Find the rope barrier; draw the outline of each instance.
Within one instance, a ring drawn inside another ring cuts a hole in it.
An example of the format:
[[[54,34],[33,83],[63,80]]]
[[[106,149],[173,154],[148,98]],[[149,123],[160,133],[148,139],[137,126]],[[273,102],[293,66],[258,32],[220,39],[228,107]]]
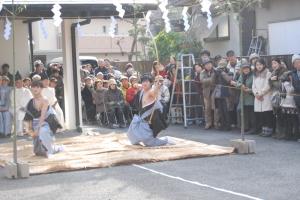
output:
[[[219,84],[213,84],[211,85],[216,86],[218,85],[226,88],[233,89],[241,91],[243,89],[239,87],[225,85]],[[299,96],[300,98],[300,94],[290,93],[292,94],[283,93],[277,92],[279,91],[273,91],[276,92],[280,95],[284,95],[295,96]],[[192,80],[188,80],[196,83],[202,84],[200,81]],[[272,92],[272,90],[268,91],[271,92]],[[251,89],[252,92],[252,88],[248,88]]]

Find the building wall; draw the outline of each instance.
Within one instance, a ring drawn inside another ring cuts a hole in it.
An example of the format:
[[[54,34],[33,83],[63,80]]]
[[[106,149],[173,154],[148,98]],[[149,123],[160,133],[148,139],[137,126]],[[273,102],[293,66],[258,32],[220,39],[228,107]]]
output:
[[[296,19],[300,19],[300,14],[299,10],[300,6],[300,1],[298,0],[268,0],[270,1],[269,6],[266,6],[266,8],[257,8],[256,11],[256,26],[258,30],[256,31],[261,35],[267,37],[267,32],[268,24],[270,23],[282,21],[286,21]],[[259,30],[259,29],[263,29],[264,30]]]
[[[100,58],[108,58],[112,60],[124,61],[128,61],[128,52],[130,52],[133,38],[129,36],[128,31],[132,28],[132,24],[128,22],[131,19],[121,20],[117,20],[118,24],[117,32],[115,37],[111,38],[109,34],[109,28],[111,23],[111,19],[92,19],[91,23],[87,25],[81,27],[84,36],[79,37],[78,48],[80,55],[93,56]],[[33,23],[34,51],[35,55],[47,55],[47,63],[56,56],[59,57],[61,53],[61,29],[54,26],[52,20],[45,20],[44,22],[48,32],[48,37],[49,38],[45,39],[42,33],[40,26],[40,22]],[[142,52],[142,48],[140,44],[138,44],[138,51]],[[132,59],[135,60],[135,55]],[[122,56],[121,51],[124,52]]]
[[[28,41],[28,25],[24,23],[20,20],[16,20],[15,23],[15,64],[16,70],[20,70],[18,71],[23,75],[27,75],[27,74],[30,70],[30,57]],[[13,71],[12,67],[13,63],[13,43],[12,36],[7,42],[4,38],[2,33],[1,31],[0,38],[0,45],[1,49],[0,54],[0,65],[7,63],[10,65],[10,69],[11,73]],[[0,23],[0,30],[4,30],[4,23]]]
[[[298,0],[267,0],[269,1],[264,8],[257,8],[256,11],[256,20],[257,34],[264,37],[264,38],[268,38],[268,24],[271,23],[283,21],[287,21],[296,19],[300,19],[300,14],[299,10],[300,6],[300,1]]]
[[[235,14],[231,14],[229,19],[230,23],[230,40],[220,41],[204,42],[203,45],[204,48],[211,51],[212,56],[220,55],[225,56],[226,52],[229,50],[234,50],[236,54],[236,55],[240,55],[240,35],[239,22],[236,18]]]
[[[111,23],[111,19],[93,19],[91,23],[82,27],[82,30],[85,36],[80,37],[78,46],[80,55],[93,55],[97,57],[108,58],[112,60],[127,61],[128,59],[128,51],[130,53],[133,40],[133,38],[129,36],[129,33],[127,32],[133,28],[132,24],[128,22],[131,19],[122,20],[118,20],[117,32],[114,38],[111,38],[109,34],[109,28]],[[139,43],[137,48],[141,53],[142,48]],[[135,56],[132,58],[135,59]]]

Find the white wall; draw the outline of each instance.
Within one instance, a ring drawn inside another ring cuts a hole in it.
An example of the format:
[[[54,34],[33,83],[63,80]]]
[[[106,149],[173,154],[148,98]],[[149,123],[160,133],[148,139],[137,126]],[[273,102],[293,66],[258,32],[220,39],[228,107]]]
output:
[[[34,51],[49,50],[55,50],[59,48],[58,46],[59,42],[58,41],[58,35],[60,32],[60,28],[55,27],[53,24],[53,20],[44,20],[44,24],[46,28],[48,35],[47,39],[45,39],[41,29],[41,21],[34,22],[32,23],[33,31]]]
[[[293,20],[291,21],[275,23],[270,23],[268,27],[269,33],[269,46],[270,54],[273,55],[294,54],[299,54],[300,52],[300,20]],[[285,36],[284,38],[283,40],[283,36]]]
[[[15,51],[16,55],[15,56],[16,72],[18,69],[23,76],[27,75],[30,71],[31,70],[30,63],[30,55],[28,43],[28,24],[24,23],[20,20],[16,20],[15,23]],[[13,58],[13,42],[12,37],[7,41],[5,40],[3,36],[3,32],[1,31],[0,38],[0,66],[4,63],[8,63],[10,66],[10,71],[12,74],[13,68],[12,70]],[[5,30],[4,29],[4,22],[2,23],[1,21],[0,26],[0,30]]]
[[[234,50],[236,54],[236,55],[240,55],[240,36],[239,23],[236,19],[235,15],[234,14],[230,16],[230,40],[222,41],[204,42],[203,45],[204,48],[211,51],[212,56],[220,55],[225,56],[227,51],[230,50]]]
[[[111,22],[111,20],[109,19],[92,19],[90,24],[86,25],[85,25],[81,27],[84,34],[85,35],[90,36],[88,35],[97,36],[106,36],[110,37],[108,31],[109,33],[109,29]],[[124,36],[128,36],[128,30],[131,29],[132,29],[132,25],[128,22],[123,20],[120,20],[116,19],[118,26],[118,35]],[[106,28],[106,33],[107,34],[103,33],[103,26],[107,27]],[[131,19],[125,19],[129,21]],[[82,19],[83,20],[78,20],[80,21],[84,20]]]
[[[271,23],[283,21],[288,21],[298,19],[300,19],[300,11],[299,13],[300,5],[300,1],[298,0],[270,0],[270,4],[269,8],[257,8],[256,11],[256,26],[258,35],[268,38],[268,24]]]

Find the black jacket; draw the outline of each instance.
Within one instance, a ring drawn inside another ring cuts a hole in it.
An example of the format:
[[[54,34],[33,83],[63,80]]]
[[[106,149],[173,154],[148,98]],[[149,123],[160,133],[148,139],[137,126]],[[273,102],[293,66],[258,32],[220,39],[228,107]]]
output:
[[[299,96],[294,96],[295,103],[298,109],[300,109],[300,84],[300,79],[297,73],[297,70],[294,70],[291,75],[292,75],[292,84],[294,88],[294,93],[297,95],[299,95]]]

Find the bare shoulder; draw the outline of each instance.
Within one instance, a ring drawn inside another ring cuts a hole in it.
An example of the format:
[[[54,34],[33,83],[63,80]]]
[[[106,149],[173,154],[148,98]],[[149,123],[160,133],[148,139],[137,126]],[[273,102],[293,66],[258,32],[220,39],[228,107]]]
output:
[[[42,98],[41,101],[43,106],[48,106],[49,105],[49,101],[45,98]]]

